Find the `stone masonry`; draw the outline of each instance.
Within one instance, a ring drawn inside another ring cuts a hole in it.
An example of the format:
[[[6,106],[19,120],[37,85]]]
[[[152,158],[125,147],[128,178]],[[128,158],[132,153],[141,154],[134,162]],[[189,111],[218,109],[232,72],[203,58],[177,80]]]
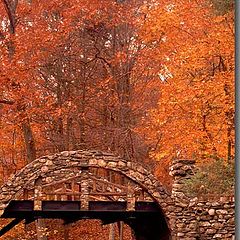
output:
[[[231,240],[235,239],[234,208],[234,197],[221,197],[219,201],[213,200],[202,200],[197,198],[191,199],[186,196],[183,191],[183,181],[188,178],[190,178],[194,173],[194,166],[195,162],[192,160],[174,160],[172,165],[170,169],[170,173],[173,177],[174,181],[173,185],[172,194],[173,201],[175,202],[175,211],[174,209],[176,220],[175,224],[176,232],[175,239],[192,240],[207,240],[214,239]]]
[[[125,176],[146,190],[153,200],[157,202],[161,208],[165,216],[166,221],[170,230],[172,239],[195,240],[221,239],[234,240],[234,199],[228,198],[221,198],[220,201],[205,201],[196,199],[190,199],[183,193],[182,188],[183,180],[190,177],[194,174],[194,160],[174,160],[169,173],[172,175],[174,180],[172,193],[168,193],[157,179],[148,171],[138,163],[125,161],[125,160],[110,153],[106,153],[98,151],[80,151],[66,151],[49,156],[45,156],[37,159],[26,166],[20,171],[9,179],[0,189],[0,216],[13,198],[17,200],[24,190],[34,187],[37,179],[41,179],[43,183],[51,183],[80,173],[82,169],[87,167],[102,168],[117,172]]]

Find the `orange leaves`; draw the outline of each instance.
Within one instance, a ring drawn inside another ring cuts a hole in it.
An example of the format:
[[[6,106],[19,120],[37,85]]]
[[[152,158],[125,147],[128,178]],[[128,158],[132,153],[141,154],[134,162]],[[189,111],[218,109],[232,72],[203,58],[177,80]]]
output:
[[[55,150],[70,149],[81,147],[99,147],[116,151],[124,149],[126,156],[142,153],[141,159],[145,159],[148,146],[152,158],[156,158],[163,167],[157,171],[167,177],[167,167],[172,157],[190,157],[216,153],[220,156],[226,156],[227,141],[233,142],[234,71],[233,26],[233,13],[222,16],[214,16],[207,1],[203,0],[194,1],[190,0],[134,1],[64,0],[43,1],[37,0],[30,3],[21,0],[17,9],[18,22],[15,35],[11,35],[0,26],[5,38],[0,41],[1,62],[0,67],[2,84],[0,95],[15,101],[17,105],[1,107],[2,119],[12,121],[8,126],[8,122],[2,122],[6,130],[11,124],[19,125],[28,117],[31,121],[33,131],[36,137],[37,149],[50,147]],[[14,47],[14,54],[9,59],[9,39]],[[141,133],[146,142],[139,136],[137,132]]]
[[[160,89],[161,97],[155,111],[149,111],[148,117],[143,120],[143,131],[150,143],[156,144],[152,153],[153,159],[158,159],[163,164],[168,165],[170,158],[179,157],[189,158],[196,157],[200,159],[212,155],[226,159],[234,156],[234,124],[233,120],[234,96],[234,51],[233,16],[231,12],[223,16],[215,16],[206,1],[183,1],[159,1],[154,8],[148,11],[146,23],[142,29],[142,37],[148,42],[156,43],[150,52],[152,61],[157,60],[170,72],[171,76],[162,82]],[[230,143],[231,153],[229,153],[229,141]],[[162,169],[157,171],[163,173]]]

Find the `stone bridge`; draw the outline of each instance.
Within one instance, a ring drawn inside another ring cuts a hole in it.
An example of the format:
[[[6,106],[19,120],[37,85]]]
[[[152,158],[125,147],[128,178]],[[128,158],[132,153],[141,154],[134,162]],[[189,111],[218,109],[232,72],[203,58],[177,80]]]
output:
[[[1,218],[11,218],[15,219],[0,231],[1,236],[21,221],[29,223],[39,218],[56,218],[63,219],[67,224],[83,219],[99,219],[106,224],[122,221],[129,225],[135,233],[136,240],[153,240],[182,239],[186,240],[209,239],[231,239],[234,235],[234,223],[229,227],[228,222],[221,222],[223,211],[229,219],[234,217],[234,213],[230,215],[225,213],[234,208],[234,203],[226,203],[212,206],[207,203],[199,206],[197,201],[192,202],[181,191],[181,181],[193,173],[193,167],[194,161],[188,160],[176,160],[171,168],[171,174],[174,178],[173,191],[169,194],[157,179],[151,173],[138,163],[134,162],[129,162],[112,154],[98,151],[67,151],[48,156],[44,156],[33,161],[12,177],[0,188],[0,210]],[[229,229],[225,235],[221,230],[221,226]],[[223,205],[228,206],[229,210],[223,209]],[[207,218],[209,222],[205,223]]]
[[[105,153],[98,151],[67,151],[49,156],[45,156],[35,160],[26,166],[3,185],[0,190],[0,210],[3,218],[8,218],[25,219],[29,221],[38,217],[47,218],[61,218],[68,222],[73,220],[77,221],[83,218],[97,218],[105,222],[109,223],[121,220],[126,222],[135,230],[137,239],[169,239],[171,234],[170,207],[174,205],[171,196],[165,190],[156,178],[152,174],[139,164],[134,162],[128,162],[121,158],[109,153]],[[143,224],[147,228],[142,232]]]

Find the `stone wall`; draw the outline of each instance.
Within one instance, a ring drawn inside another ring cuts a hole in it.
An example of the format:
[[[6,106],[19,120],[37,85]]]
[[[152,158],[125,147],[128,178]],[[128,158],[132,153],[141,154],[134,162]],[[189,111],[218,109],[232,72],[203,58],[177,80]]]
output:
[[[170,169],[170,175],[172,175],[174,180],[172,192],[172,197],[175,203],[175,220],[176,232],[173,238],[176,239],[193,240],[224,239],[229,240],[233,240],[235,235],[234,233],[235,229],[234,218],[234,197],[222,197],[218,200],[202,200],[197,198],[191,199],[187,197],[184,193],[183,188],[183,183],[185,179],[190,178],[194,173],[194,166],[195,162],[191,160],[175,160],[172,165]]]

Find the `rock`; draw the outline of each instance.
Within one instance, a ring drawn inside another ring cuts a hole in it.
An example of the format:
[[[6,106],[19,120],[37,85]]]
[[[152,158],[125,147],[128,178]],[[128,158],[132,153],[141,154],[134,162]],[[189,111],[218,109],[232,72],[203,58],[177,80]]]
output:
[[[42,168],[41,166],[41,172],[44,173],[48,172],[48,167],[47,166],[43,166]]]
[[[215,234],[213,237],[213,239],[220,238],[218,239],[222,239],[222,234]]]
[[[47,166],[52,166],[53,165],[53,161],[49,160],[47,160],[45,164]]]
[[[99,162],[95,159],[93,158],[89,160],[89,165],[97,165],[97,162]]]
[[[68,157],[69,155],[69,151],[64,151],[60,153],[62,154],[61,155],[64,157]]]
[[[228,214],[228,211],[226,210],[216,210],[216,213],[220,215],[220,214],[223,215]]]
[[[181,233],[177,233],[178,238],[179,237],[181,237],[185,236],[185,234],[180,232]]]
[[[218,231],[215,229],[210,229],[210,228],[206,230],[206,234],[214,234]]]
[[[126,166],[126,162],[122,161],[120,161],[119,160],[118,165],[120,168],[125,168]]]
[[[220,229],[224,226],[223,223],[216,222],[212,224],[212,227],[216,229]]]
[[[40,158],[39,161],[41,163],[45,163],[47,160],[47,158],[43,157],[45,158]]]
[[[112,162],[108,162],[107,165],[108,167],[112,168],[116,168],[117,166],[117,162],[110,161]]]
[[[213,216],[215,213],[215,209],[209,209],[208,211],[209,215]]]
[[[99,160],[98,162],[98,166],[103,167],[105,167],[107,165],[106,161],[102,160]]]
[[[52,177],[46,177],[46,183],[51,183],[52,181]]]
[[[208,222],[203,222],[202,221],[201,226],[208,227],[212,225]]]

